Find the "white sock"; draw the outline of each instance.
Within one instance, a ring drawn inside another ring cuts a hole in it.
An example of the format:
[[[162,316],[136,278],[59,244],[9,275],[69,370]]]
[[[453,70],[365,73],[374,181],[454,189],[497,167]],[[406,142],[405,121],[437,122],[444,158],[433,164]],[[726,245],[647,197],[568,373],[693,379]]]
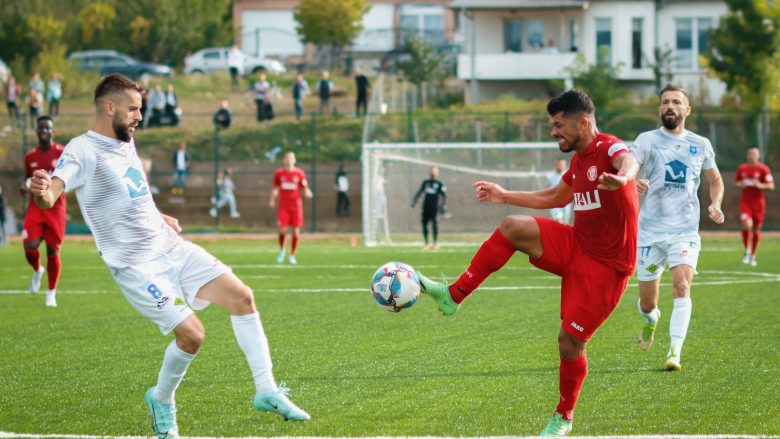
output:
[[[175,338],[168,346],[165,352],[163,363],[158,376],[158,381],[153,394],[154,399],[166,404],[173,404],[175,392],[183,378],[189,365],[195,357],[195,354],[190,354],[177,347]]]
[[[47,289],[47,295],[54,295],[56,294],[56,290],[54,289]]]
[[[248,364],[253,376],[257,392],[264,393],[278,389],[272,373],[272,363],[267,339],[264,332],[258,312],[255,312],[251,314],[242,316],[231,316],[231,320],[235,336],[239,346],[245,354]]]
[[[678,298],[673,299],[673,309],[670,320],[670,339],[671,337],[670,354],[673,353],[679,357],[684,340],[685,340],[692,312],[692,301],[690,297]]]
[[[637,304],[640,315],[646,320],[648,324],[653,325],[657,323],[659,312],[657,306],[652,310],[648,313],[644,312],[641,307],[641,300],[637,300]]]

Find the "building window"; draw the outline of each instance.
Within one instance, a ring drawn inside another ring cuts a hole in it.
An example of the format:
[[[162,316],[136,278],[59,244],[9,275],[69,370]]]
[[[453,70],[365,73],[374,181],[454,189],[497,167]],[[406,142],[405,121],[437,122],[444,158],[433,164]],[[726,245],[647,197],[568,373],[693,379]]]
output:
[[[570,20],[569,25],[569,43],[571,52],[578,52],[577,41],[577,24],[575,20]]]
[[[543,49],[545,45],[543,37],[543,22],[534,20],[527,22],[527,37],[528,47],[535,50],[539,50]]]
[[[505,52],[513,52],[517,53],[522,52],[522,31],[521,20],[506,20],[504,23],[504,38]]]
[[[642,47],[643,33],[643,18],[632,18],[632,69],[639,69],[643,67]]]
[[[602,63],[611,64],[612,60],[611,56],[612,46],[611,42],[612,40],[611,18],[595,18],[596,32],[597,62]]]
[[[412,5],[407,5],[402,8],[400,22],[402,39],[406,39],[410,37],[418,37],[429,43],[436,44],[442,44],[445,40],[444,8],[440,6]]]
[[[708,45],[709,33],[713,26],[712,19],[710,18],[700,18],[697,20],[698,50],[697,54],[702,55],[707,49]]]
[[[676,67],[681,68],[693,68],[693,20],[690,18],[675,18],[676,38]]]

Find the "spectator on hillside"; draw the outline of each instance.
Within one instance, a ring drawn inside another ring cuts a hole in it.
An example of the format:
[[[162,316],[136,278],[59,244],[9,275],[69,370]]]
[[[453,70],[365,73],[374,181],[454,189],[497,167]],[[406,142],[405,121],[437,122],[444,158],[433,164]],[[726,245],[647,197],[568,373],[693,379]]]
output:
[[[233,44],[228,51],[227,60],[231,78],[231,87],[233,91],[240,89],[239,76],[244,74],[244,70],[245,56],[235,43]]]
[[[42,101],[42,95],[38,93],[37,89],[30,89],[28,96],[26,97],[26,101],[28,105],[30,122],[30,126],[35,126],[38,117],[42,115],[43,102]]]
[[[151,111],[151,118],[150,116],[148,126],[152,126],[159,125],[161,117],[165,111],[165,95],[160,84],[157,84],[151,92],[149,99],[149,104]]]
[[[221,107],[215,112],[213,120],[215,125],[220,129],[226,129],[230,127],[232,121],[232,117],[231,113],[229,109],[229,103],[226,99],[221,102]]]
[[[342,162],[339,167],[335,177],[335,186],[337,193],[337,201],[336,212],[338,217],[346,217],[350,216],[349,211],[350,202],[349,197],[349,180],[345,171],[345,166]]]
[[[22,92],[21,88],[16,82],[14,76],[10,76],[7,83],[5,84],[4,91],[9,118],[13,121],[18,121],[19,115],[19,111],[18,107],[20,102]]]
[[[41,79],[39,73],[34,73],[32,78],[28,84],[28,88],[37,92],[38,96],[43,96],[45,92],[45,87],[44,83]]]
[[[292,87],[292,93],[294,104],[296,119],[299,121],[303,114],[303,110],[302,101],[305,96],[309,93],[308,85],[304,78],[302,73],[297,73],[295,81]]]
[[[355,77],[357,93],[356,106],[356,111],[355,113],[356,117],[360,117],[360,110],[362,106],[363,111],[363,115],[367,115],[367,97],[368,91],[371,87],[371,85],[367,78],[362,72],[361,68],[355,68]]]
[[[218,190],[216,199],[212,199],[213,205],[209,212],[212,217],[216,217],[220,209],[227,204],[229,205],[230,213],[230,218],[239,218],[241,214],[237,211],[236,200],[234,193],[236,188],[234,183],[231,178],[233,173],[232,168],[227,168],[218,176],[217,183]]]
[[[186,182],[188,171],[191,165],[190,155],[186,150],[186,142],[181,142],[177,151],[173,154],[172,163],[174,171],[171,192],[175,195],[183,195],[186,186]]]
[[[62,97],[62,85],[60,79],[60,75],[58,72],[54,72],[47,84],[46,99],[49,105],[49,110],[48,114],[53,117],[58,117],[60,101]]]
[[[330,110],[330,100],[334,86],[333,82],[329,80],[329,72],[326,70],[322,70],[322,78],[317,82],[316,87],[319,93],[320,101],[320,113],[326,113],[326,111]]]
[[[179,120],[179,116],[180,110],[179,110],[177,97],[174,91],[174,87],[171,83],[167,87],[165,94],[164,92],[165,101],[164,114],[170,119],[173,126],[178,126]]]
[[[266,74],[262,71],[258,73],[258,80],[254,83],[253,88],[255,95],[254,97],[257,109],[257,113],[256,116],[258,121],[270,120],[274,118],[273,108],[271,101],[271,88],[269,83],[266,78]]]

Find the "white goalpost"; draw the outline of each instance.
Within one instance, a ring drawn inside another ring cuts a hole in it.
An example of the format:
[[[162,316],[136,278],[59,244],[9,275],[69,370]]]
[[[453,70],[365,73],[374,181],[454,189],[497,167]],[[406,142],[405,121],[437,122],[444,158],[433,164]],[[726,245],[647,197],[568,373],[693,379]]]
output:
[[[411,207],[414,195],[428,176],[431,167],[436,166],[440,172],[439,178],[447,187],[447,199],[438,221],[441,242],[452,242],[456,234],[483,233],[495,228],[505,215],[528,213],[547,216],[547,212],[500,205],[479,206],[475,198],[472,184],[481,179],[493,181],[510,190],[537,190],[549,186],[548,176],[553,170],[556,159],[568,159],[554,142],[510,142],[506,143],[364,143],[362,151],[362,210],[364,242],[367,246],[422,242],[420,201],[415,209]]]

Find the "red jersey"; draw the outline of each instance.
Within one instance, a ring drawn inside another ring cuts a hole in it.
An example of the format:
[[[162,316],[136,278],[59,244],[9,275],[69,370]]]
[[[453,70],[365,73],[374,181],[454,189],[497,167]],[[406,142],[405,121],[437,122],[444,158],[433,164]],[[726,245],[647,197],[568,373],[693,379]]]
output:
[[[301,196],[301,189],[309,186],[304,171],[299,168],[295,167],[291,170],[284,168],[280,168],[275,172],[273,182],[273,187],[279,189],[279,206],[286,206],[300,204],[302,199]]]
[[[574,154],[569,168],[562,178],[565,183],[573,187],[574,197],[574,235],[588,255],[626,275],[632,274],[635,268],[638,225],[638,197],[634,181],[615,191],[597,189],[598,178],[603,172],[616,173],[614,163],[615,157],[629,152],[627,146],[614,136],[601,132],[585,150]]]
[[[741,182],[745,185],[742,189],[741,202],[750,205],[756,205],[765,206],[765,199],[764,190],[760,189],[756,187],[756,182],[768,183],[773,181],[770,168],[763,163],[759,162],[757,164],[751,165],[746,163],[739,166],[736,171],[735,176],[735,182]]]
[[[63,145],[54,142],[51,148],[45,151],[37,147],[27,152],[24,158],[25,166],[25,176],[30,179],[34,172],[40,169],[45,170],[51,175],[54,170],[58,160],[64,149]],[[65,211],[65,194],[63,193],[55,203],[52,209]],[[39,209],[34,202],[32,194],[30,194],[30,200],[28,209]]]

